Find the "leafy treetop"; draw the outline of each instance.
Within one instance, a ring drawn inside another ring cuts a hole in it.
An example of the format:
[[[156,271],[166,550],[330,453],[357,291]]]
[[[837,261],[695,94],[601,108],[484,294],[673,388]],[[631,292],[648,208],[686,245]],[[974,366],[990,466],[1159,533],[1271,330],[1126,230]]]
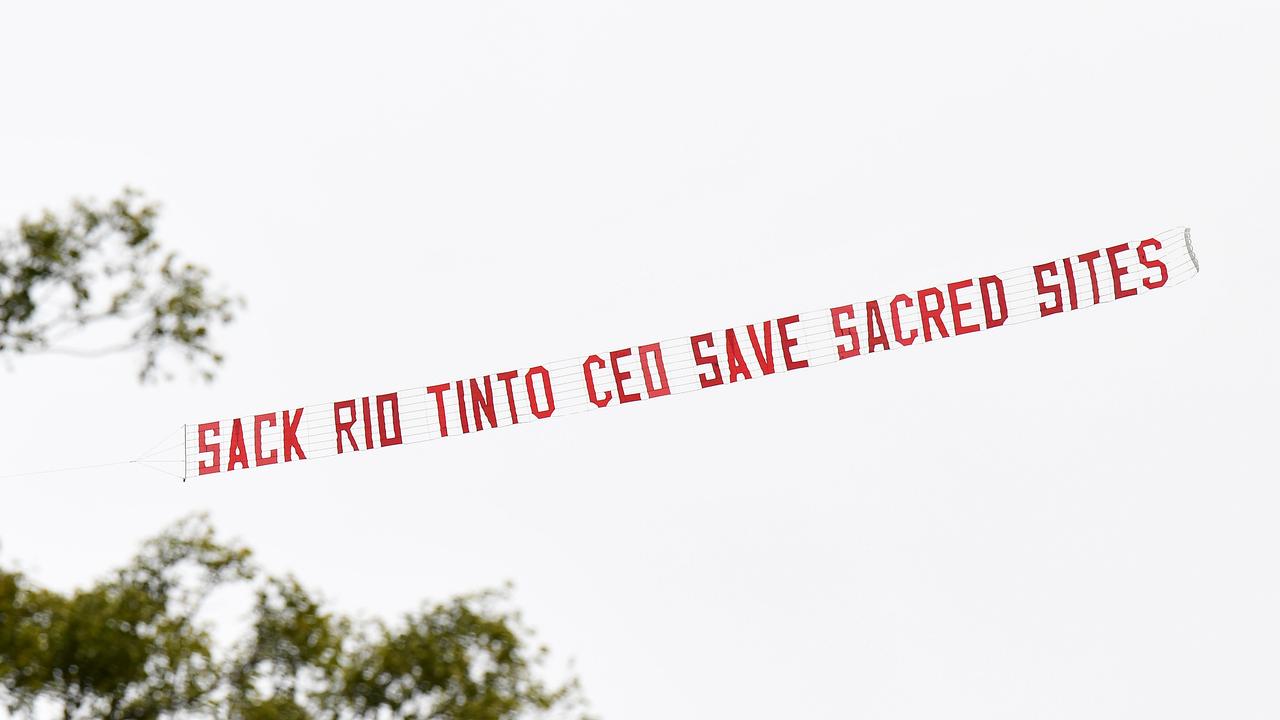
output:
[[[123,719],[206,718],[257,720],[388,718],[451,720],[509,720],[517,718],[578,716],[581,706],[576,680],[554,687],[539,676],[547,650],[531,645],[530,632],[515,613],[503,609],[503,594],[490,592],[463,596],[407,614],[397,622],[359,622],[330,610],[292,577],[264,576],[245,547],[218,541],[206,518],[193,516],[146,543],[131,563],[91,586],[65,594],[42,588],[21,573],[0,568],[0,705],[15,717],[44,717],[53,709],[65,720],[85,718]],[[250,583],[255,592],[249,633],[222,652],[214,645],[211,628],[199,616],[201,606],[215,590],[233,583]]]
[[[210,344],[211,329],[233,321],[233,308],[241,301],[210,289],[207,269],[178,259],[177,254],[163,250],[154,233],[159,206],[145,201],[140,192],[128,188],[106,204],[76,199],[62,216],[47,210],[34,219],[22,219],[16,231],[0,234],[0,353],[56,352],[90,356],[140,349],[143,355],[140,379],[146,381],[163,374],[159,363],[168,350],[176,353],[208,380],[223,357]],[[64,341],[88,328],[114,321],[126,324],[125,340],[92,349],[67,347]]]

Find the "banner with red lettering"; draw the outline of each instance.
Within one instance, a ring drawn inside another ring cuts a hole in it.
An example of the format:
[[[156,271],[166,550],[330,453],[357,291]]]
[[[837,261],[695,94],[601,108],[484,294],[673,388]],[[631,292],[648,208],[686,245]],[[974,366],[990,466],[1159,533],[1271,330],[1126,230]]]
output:
[[[1138,295],[1188,280],[1200,270],[1187,228],[1177,228],[1140,241],[1113,245],[1013,270],[900,292],[873,299],[670,339],[593,352],[585,356],[465,378],[442,379],[420,386],[300,407],[268,408],[237,418],[185,425],[184,478],[307,460],[467,434],[721,386],[1023,322]]]

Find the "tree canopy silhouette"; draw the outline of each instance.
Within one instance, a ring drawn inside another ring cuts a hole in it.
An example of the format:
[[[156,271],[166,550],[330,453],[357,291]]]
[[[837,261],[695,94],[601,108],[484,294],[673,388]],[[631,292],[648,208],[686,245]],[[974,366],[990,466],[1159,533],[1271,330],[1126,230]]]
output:
[[[233,320],[232,310],[239,300],[210,289],[207,269],[179,259],[175,253],[163,250],[155,234],[158,205],[145,201],[140,192],[128,188],[107,204],[76,199],[62,216],[47,210],[34,219],[21,219],[16,231],[0,232],[0,353],[56,352],[92,356],[132,350],[142,351],[141,380],[170,376],[161,367],[161,359],[172,350],[208,380],[223,357],[210,343],[210,330]],[[65,342],[92,327],[113,322],[124,323],[123,339],[90,348],[68,346]]]
[[[264,574],[245,547],[218,540],[207,518],[199,516],[183,520],[145,544],[132,562],[90,586],[65,594],[43,588],[21,573],[0,567],[0,696],[8,713],[20,717],[39,717],[54,713],[63,718],[146,719],[198,717],[256,720],[367,718],[429,718],[441,720],[484,720],[577,715],[582,705],[575,680],[556,686],[539,677],[547,650],[532,645],[531,634],[516,614],[503,608],[502,593],[478,593],[424,606],[394,622],[358,621],[329,609],[295,579]],[[220,651],[199,611],[211,594],[226,585],[249,583],[255,593],[248,634]]]

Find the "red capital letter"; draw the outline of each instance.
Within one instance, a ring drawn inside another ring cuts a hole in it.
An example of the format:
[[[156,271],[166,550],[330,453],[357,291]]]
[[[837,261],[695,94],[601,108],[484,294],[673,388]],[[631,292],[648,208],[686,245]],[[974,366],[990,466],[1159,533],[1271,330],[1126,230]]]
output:
[[[513,370],[497,374],[497,379],[504,383],[509,408],[509,412],[512,424],[519,424],[518,416],[516,404],[512,387],[512,382],[518,375],[518,371]]]
[[[544,419],[552,415],[555,409],[551,380],[549,373],[544,366],[535,366],[527,371],[525,378],[528,397],[531,411],[536,418]],[[534,388],[533,378],[535,374],[541,377],[547,405],[545,409],[540,408]]]
[[[798,315],[794,315],[778,319],[777,325],[783,353],[784,362],[787,370],[792,370],[806,368],[809,364],[808,360],[793,360],[791,353],[791,349],[799,344],[798,339],[790,338],[787,333],[787,326],[798,322]]]
[[[610,361],[616,385],[618,397],[620,403],[627,403],[640,400],[642,396],[638,393],[626,393],[623,386],[623,382],[631,377],[630,371],[622,371],[619,367],[619,360],[623,358],[631,355],[631,348],[612,351],[610,354]]]
[[[942,338],[947,338],[949,334],[941,316],[945,308],[945,300],[942,292],[937,288],[931,287],[919,291],[917,295],[924,341],[928,342],[933,339],[930,328],[930,320],[934,323]],[[927,300],[932,297],[938,305],[934,308],[930,308]]]
[[[375,400],[378,417],[379,441],[379,447],[385,447],[401,444],[403,440],[402,436],[398,411],[398,393],[393,392],[376,396]],[[388,435],[386,424],[386,414],[383,409],[390,403],[393,435]]]
[[[1091,281],[1093,296],[1093,302],[1096,306],[1100,301],[1100,290],[1098,281],[1096,268],[1094,262],[1101,257],[1101,252],[1096,250],[1078,256],[1079,260],[1086,263],[1088,267]]]
[[[981,329],[979,325],[962,325],[961,315],[963,311],[971,309],[972,304],[968,302],[960,302],[958,298],[958,292],[973,285],[972,279],[948,283],[948,295],[951,303],[953,326],[957,336],[977,331]]]
[[[833,330],[836,338],[836,347],[838,359],[842,360],[857,356],[860,352],[860,343],[855,327],[844,327],[841,322],[842,317],[853,321],[855,314],[851,304],[830,309]],[[848,348],[841,342],[840,338],[848,337],[850,341]]]
[[[247,451],[243,435],[243,429],[241,420],[237,418],[233,421],[232,432],[229,444],[229,460],[227,470],[228,472],[236,469],[236,464],[239,463],[243,469],[248,469],[248,464]]]
[[[914,306],[914,302],[911,297],[905,294],[899,294],[893,298],[890,305],[891,311],[891,319],[896,341],[903,346],[910,346],[918,336],[918,331],[914,329],[911,330],[909,335],[905,336],[902,333],[898,307],[900,303],[905,307],[910,307]]]
[[[725,330],[725,345],[729,379],[729,383],[734,383],[740,377],[751,379],[751,374],[743,356],[734,332],[731,328]]]
[[[661,348],[659,342],[638,347],[638,353],[647,393],[649,398],[659,397],[669,395],[671,391],[664,366]],[[660,385],[655,385],[649,362],[650,356],[654,361]]]
[[[496,411],[493,401],[492,383],[490,377],[486,375],[483,379],[484,383],[482,391],[475,378],[469,380],[472,410],[476,431],[482,431],[484,427],[483,420],[487,420],[491,428],[496,428]]]
[[[266,424],[272,427],[276,427],[276,415],[272,413],[256,415],[254,419],[254,437],[255,459],[255,467],[259,467],[277,463],[278,452],[273,448],[268,455],[264,456],[262,452],[263,446],[262,441],[263,425]]]
[[[298,439],[297,434],[298,426],[303,414],[303,408],[298,408],[291,419],[289,411],[282,411],[283,429],[284,461],[288,462],[292,460],[295,452],[300,460],[306,458]]]
[[[1055,303],[1051,306],[1044,302],[1040,302],[1040,311],[1042,317],[1062,312],[1063,308],[1061,290],[1059,285],[1046,286],[1044,276],[1047,272],[1050,276],[1057,276],[1056,264],[1052,262],[1034,266],[1033,270],[1036,280],[1038,296],[1047,293],[1051,293]]]
[[[983,298],[985,322],[985,328],[990,329],[1002,325],[1008,317],[1008,312],[1003,282],[998,276],[986,276],[979,279],[980,292]],[[996,300],[1000,313],[998,319],[993,315],[993,300],[989,291],[991,287],[995,288]]]
[[[713,373],[709,376],[699,373],[699,381],[702,388],[706,388],[723,384],[723,379],[716,355],[708,357],[703,355],[699,346],[705,343],[709,349],[713,346],[713,336],[710,332],[690,337],[692,351],[696,365],[710,365]]]
[[[878,301],[872,300],[866,303],[868,351],[873,353],[879,347],[884,350],[890,350],[891,348],[879,306]]]
[[[1168,277],[1167,265],[1160,260],[1147,258],[1146,249],[1152,247],[1156,250],[1162,249],[1161,243],[1153,237],[1140,242],[1137,251],[1139,260],[1147,269],[1159,269],[1159,279],[1154,281],[1149,278],[1144,278],[1143,283],[1146,288],[1151,289],[1160,288],[1166,284]]]
[[[438,424],[440,432],[440,437],[447,437],[448,433],[444,400],[443,395],[450,387],[449,383],[445,383],[426,387],[428,393],[434,395],[436,399],[438,416]]]
[[[763,325],[763,342],[757,335],[754,324],[747,326],[748,333],[758,365],[765,376],[774,373],[775,363],[771,337],[772,321],[765,321]]]
[[[220,472],[220,444],[210,445],[207,441],[206,435],[211,432],[215,438],[219,435],[220,422],[215,421],[203,423],[198,426],[198,448],[200,454],[212,453],[211,464],[201,460],[198,466],[199,475],[203,475]]]
[[[595,383],[591,366],[596,365],[601,369],[605,368],[605,361],[597,355],[590,355],[583,364],[583,369],[587,390],[588,397],[597,407],[602,408],[606,406],[612,399],[612,392],[605,390],[603,396],[597,396]]]
[[[333,407],[337,449],[337,454],[344,453],[342,436],[345,431],[352,448],[357,451],[360,449],[354,437],[352,429],[357,419],[355,399],[335,402]],[[341,409],[349,410],[351,419],[344,421],[341,417]]]
[[[1123,289],[1121,280],[1122,276],[1128,273],[1127,267],[1123,268],[1119,266],[1117,261],[1119,253],[1123,252],[1129,249],[1128,243],[1107,248],[1107,254],[1112,276],[1115,300],[1121,299],[1138,294],[1136,288]]]

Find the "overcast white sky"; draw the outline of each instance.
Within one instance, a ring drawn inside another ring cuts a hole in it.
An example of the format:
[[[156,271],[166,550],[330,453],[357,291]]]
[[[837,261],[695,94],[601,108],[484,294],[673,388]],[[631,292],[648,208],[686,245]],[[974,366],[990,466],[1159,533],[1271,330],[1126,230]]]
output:
[[[0,474],[131,457],[180,424],[437,382],[879,296],[1191,226],[1203,271],[1193,282],[1101,309],[705,393],[424,445],[179,483],[137,468],[0,481],[0,554],[59,589],[86,582],[129,557],[139,539],[198,509],[348,610],[392,616],[420,601],[515,581],[517,602],[561,665],[573,657],[595,711],[607,718],[1276,718],[1280,669],[1280,493],[1275,477],[1277,200],[1280,196],[1280,15],[1274,2],[876,3],[684,2],[225,4],[207,13],[179,3],[43,3],[0,9],[0,226],[79,194],[105,197],[132,183],[163,202],[162,237],[250,301],[242,319],[219,338],[230,359],[217,384],[136,385],[135,360],[20,359],[1,372]]]

